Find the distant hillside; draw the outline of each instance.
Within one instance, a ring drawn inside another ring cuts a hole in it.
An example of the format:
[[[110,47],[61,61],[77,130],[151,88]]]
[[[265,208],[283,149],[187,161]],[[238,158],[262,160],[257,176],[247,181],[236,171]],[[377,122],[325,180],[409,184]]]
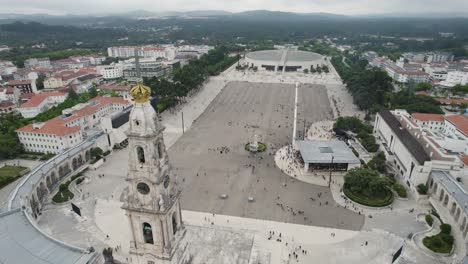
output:
[[[231,16],[234,18],[239,18],[253,20],[260,20],[258,21],[266,20],[270,20],[285,21],[283,20],[292,21],[304,21],[308,20],[329,19],[341,19],[348,18],[347,16],[334,14],[324,13],[297,13],[276,11],[260,10],[256,10],[252,11],[248,11],[237,13],[235,13]]]

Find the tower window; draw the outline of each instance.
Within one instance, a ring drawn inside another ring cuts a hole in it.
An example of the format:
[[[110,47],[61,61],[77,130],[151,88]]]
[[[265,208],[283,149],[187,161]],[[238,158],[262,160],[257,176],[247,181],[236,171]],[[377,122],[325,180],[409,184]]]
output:
[[[143,148],[140,146],[138,146],[137,149],[137,156],[140,163],[145,163],[145,157]]]
[[[135,123],[138,127],[140,124],[141,123],[137,120],[135,120]]]
[[[177,231],[177,226],[176,213],[173,213],[172,218],[172,222],[173,234],[175,235]]]
[[[158,156],[160,158],[162,158],[163,154],[162,148],[162,144],[160,142],[157,144]]]
[[[150,224],[145,222],[144,224],[143,222],[143,234],[144,242],[150,244],[154,244],[152,229],[151,225]]]

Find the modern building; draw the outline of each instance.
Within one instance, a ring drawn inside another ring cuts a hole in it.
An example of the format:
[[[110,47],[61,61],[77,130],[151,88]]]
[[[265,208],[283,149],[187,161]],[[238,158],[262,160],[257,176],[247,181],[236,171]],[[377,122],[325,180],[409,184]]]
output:
[[[21,94],[30,93],[36,93],[38,92],[36,84],[36,80],[32,80],[28,79],[29,80],[13,80],[8,82],[8,87],[13,88],[15,88],[19,90]]]
[[[16,130],[18,134],[19,139],[26,151],[46,153],[59,153],[78,144],[88,137],[88,132],[92,133],[95,129],[99,130],[99,125],[100,119],[103,115],[121,111],[129,105],[129,102],[119,97],[97,97],[84,104],[77,105],[69,109],[65,109],[61,115],[45,122],[35,123],[25,126]]]
[[[113,64],[115,65],[100,66],[97,68],[98,72],[98,73],[102,75],[104,79],[115,79],[123,77],[123,66],[119,64]]]
[[[323,56],[319,54],[311,52],[301,51],[297,51],[286,49],[282,50],[271,50],[257,51],[248,53],[245,57],[245,61],[249,67],[256,67],[260,70],[265,70],[270,71],[281,72],[302,71],[306,69],[310,70],[313,65],[314,69],[317,65],[323,66],[322,65],[326,64]]]
[[[466,71],[452,71],[448,72],[445,81],[441,82],[440,84],[444,86],[451,87],[452,87],[458,84],[464,85],[468,84],[468,70]]]
[[[304,141],[300,140],[295,142],[300,152],[301,163],[303,164],[304,172],[315,171],[333,171],[335,172],[340,171],[345,172],[353,168],[361,166],[360,160],[356,157],[348,146],[342,141],[337,140],[323,141],[313,140],[315,141]]]
[[[428,63],[436,62],[437,63],[446,62],[450,62],[454,60],[454,55],[450,53],[444,52],[431,52],[426,54],[425,61]]]
[[[31,58],[24,61],[24,65],[26,69],[33,69],[38,67],[45,68],[49,68],[51,67],[51,63],[49,59],[50,58]]]
[[[125,79],[129,81],[136,82],[145,77],[148,78],[165,76],[170,70],[170,68],[166,66],[159,62],[146,62],[148,63],[142,62],[144,63],[139,63],[139,70],[140,76],[141,78],[138,77],[138,73],[137,66],[135,65],[128,69],[123,70],[123,75]]]
[[[434,170],[447,170],[455,177],[463,177],[463,164],[458,156],[447,151],[442,147],[432,138],[433,134],[426,129],[419,127],[412,119],[406,111],[402,110],[391,111],[385,110],[377,114],[374,127],[374,133],[381,146],[381,150],[385,153],[388,162],[393,165],[395,175],[410,188],[412,192],[416,193],[416,186],[420,184],[426,184],[430,173]]]
[[[53,92],[49,93],[34,94],[32,98],[28,101],[20,106],[18,109],[21,114],[24,118],[33,118],[39,114],[49,109],[53,106],[58,104],[64,102],[67,96],[67,93],[57,92]]]
[[[149,46],[124,46],[108,47],[108,56],[111,57],[128,58],[135,57],[135,50],[137,50],[138,56],[142,57],[161,58],[169,58],[169,49],[175,49],[174,47],[168,48],[161,46],[147,45]]]

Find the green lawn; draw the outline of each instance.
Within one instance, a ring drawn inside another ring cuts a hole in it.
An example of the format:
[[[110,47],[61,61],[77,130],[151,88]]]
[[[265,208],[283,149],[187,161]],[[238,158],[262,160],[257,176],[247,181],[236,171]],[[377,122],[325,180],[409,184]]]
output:
[[[357,194],[352,192],[346,188],[344,188],[344,194],[350,199],[355,202],[366,206],[375,207],[381,207],[389,205],[393,202],[393,196],[392,192],[388,191],[384,196],[380,197],[367,197],[360,194]]]
[[[28,168],[20,166],[5,166],[0,168],[0,188],[1,188],[7,185],[12,182],[18,177],[22,176],[20,173]]]

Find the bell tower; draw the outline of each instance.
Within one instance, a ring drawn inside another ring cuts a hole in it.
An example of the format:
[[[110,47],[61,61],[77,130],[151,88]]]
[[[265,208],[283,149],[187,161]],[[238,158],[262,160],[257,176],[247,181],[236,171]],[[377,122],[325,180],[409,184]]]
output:
[[[139,83],[129,91],[135,102],[129,118],[129,128],[126,134],[129,142],[129,168],[127,180],[128,186],[124,191],[124,203],[123,207],[129,220],[131,232],[130,253],[132,257],[132,263],[149,264],[170,263],[179,242],[185,232],[183,224],[179,199],[181,192],[175,177],[172,173],[163,139],[163,133],[164,127],[160,124],[156,113],[149,101],[151,89]]]

